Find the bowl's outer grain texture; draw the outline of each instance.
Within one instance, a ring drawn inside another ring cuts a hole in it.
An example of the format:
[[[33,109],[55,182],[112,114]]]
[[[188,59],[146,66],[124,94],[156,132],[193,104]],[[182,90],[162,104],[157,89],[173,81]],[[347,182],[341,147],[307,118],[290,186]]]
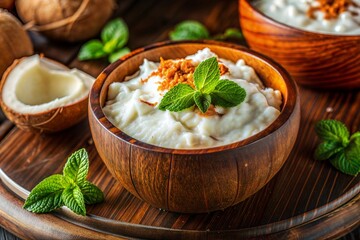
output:
[[[202,43],[196,42],[184,42],[180,43],[161,43],[137,50],[105,69],[95,82],[90,93],[89,110],[89,116],[90,126],[95,145],[100,156],[114,177],[120,181],[129,192],[156,207],[176,212],[193,213],[207,212],[227,208],[247,198],[263,187],[278,171],[286,160],[295,142],[298,131],[300,118],[299,99],[296,86],[289,76],[281,67],[274,63],[272,68],[260,55],[254,56],[252,51],[242,47],[211,42]],[[234,61],[240,58],[244,58],[248,65],[253,66],[266,85],[278,89],[282,92],[284,100],[282,112],[278,119],[268,128],[254,136],[236,143],[219,147],[197,150],[183,150],[169,149],[153,146],[133,139],[112,125],[105,117],[102,111],[102,107],[105,103],[109,84],[115,81],[123,81],[124,77],[137,71],[144,58],[157,62],[161,56],[166,59],[183,57],[193,53],[207,46],[221,57]]]
[[[250,47],[256,51],[260,52],[274,59],[285,67],[298,83],[307,86],[319,88],[336,89],[341,88],[345,89],[360,88],[360,35],[354,36],[342,36],[309,32],[294,28],[275,21],[256,10],[252,5],[254,1],[248,0],[239,0],[240,24],[245,38]]]

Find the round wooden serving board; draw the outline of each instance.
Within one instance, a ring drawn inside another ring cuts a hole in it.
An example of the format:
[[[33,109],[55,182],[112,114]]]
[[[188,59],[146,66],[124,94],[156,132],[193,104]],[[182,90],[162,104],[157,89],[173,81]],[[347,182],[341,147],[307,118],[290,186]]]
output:
[[[319,142],[314,131],[314,126],[317,121],[329,118],[343,121],[349,128],[351,132],[358,131],[360,124],[360,91],[356,90],[344,92],[309,90],[300,87],[301,109],[301,126],[295,147],[282,169],[267,185],[254,195],[243,202],[222,211],[195,215],[172,213],[154,208],[133,196],[111,177],[98,155],[92,140],[87,121],[58,134],[48,135],[40,135],[23,131],[15,127],[1,115],[0,120],[0,216],[0,225],[24,239],[111,239],[134,238],[159,239],[239,239],[247,238],[294,239],[332,238],[341,236],[360,225],[360,176],[352,177],[338,172],[326,161],[320,162],[313,159],[314,150]],[[130,33],[129,48],[134,49],[158,41],[165,40],[170,29],[178,22],[185,19],[196,19],[206,24],[212,33],[224,32],[224,28],[238,26],[237,0],[218,1],[214,0],[184,1],[146,1],[124,0],[119,5],[117,15],[122,16],[129,25]],[[87,207],[87,217],[76,216],[64,208],[50,214],[37,215],[21,209],[28,191],[45,177],[55,173],[60,173],[68,156],[73,152],[84,146],[89,153],[90,161],[89,179],[101,188],[105,194],[105,203]],[[35,34],[31,34],[37,52],[45,52],[46,56],[56,59],[72,67],[77,67],[95,76],[107,65],[103,61],[78,62],[75,57],[80,45],[65,45],[49,42]]]

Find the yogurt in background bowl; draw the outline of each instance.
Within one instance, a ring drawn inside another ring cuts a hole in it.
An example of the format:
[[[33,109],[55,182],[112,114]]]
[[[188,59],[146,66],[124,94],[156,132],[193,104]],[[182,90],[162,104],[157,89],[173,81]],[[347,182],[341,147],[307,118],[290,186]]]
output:
[[[261,131],[271,124],[279,116],[282,99],[280,91],[269,88],[265,88],[253,69],[240,59],[235,63],[225,59],[218,58],[219,63],[226,69],[221,78],[232,80],[246,90],[246,97],[243,103],[231,108],[213,107],[210,114],[202,114],[194,107],[178,112],[162,111],[157,108],[162,98],[168,89],[163,90],[160,86],[164,79],[155,74],[160,64],[145,59],[139,70],[135,75],[127,77],[126,82],[114,82],[109,86],[108,99],[103,110],[106,116],[114,125],[133,138],[150,144],[168,148],[185,149],[206,148],[224,145],[245,139]],[[194,66],[207,59],[217,55],[206,48],[193,55],[188,56],[184,59],[177,59],[172,61],[179,61],[190,60]]]
[[[312,16],[309,16],[309,12],[310,8],[319,6],[319,2],[316,0],[259,0],[254,2],[254,4],[261,12],[277,21],[293,27],[313,32],[344,35],[360,35],[360,0],[352,0],[354,5],[348,7],[348,9],[341,13],[335,18],[327,18],[324,12],[317,10],[313,11]]]

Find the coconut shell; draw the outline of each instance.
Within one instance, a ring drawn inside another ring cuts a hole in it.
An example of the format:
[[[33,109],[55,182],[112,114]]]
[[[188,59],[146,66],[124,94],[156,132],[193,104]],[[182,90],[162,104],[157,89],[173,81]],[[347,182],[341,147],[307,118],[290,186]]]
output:
[[[0,8],[2,8],[10,10],[14,7],[14,4],[15,0],[0,0]]]
[[[115,4],[114,0],[45,0],[16,0],[16,7],[19,17],[30,26],[30,30],[40,31],[46,36],[52,39],[73,42],[86,40],[97,35],[112,14]]]
[[[16,59],[33,54],[33,47],[30,39],[26,32],[22,27],[19,21],[11,14],[5,11],[0,10],[0,72],[0,78],[5,71],[12,63]]]
[[[3,93],[3,89],[8,77],[11,72],[19,63],[26,58],[21,58],[23,59],[15,60],[13,63],[6,71],[3,76],[0,85],[0,105],[4,113],[8,119],[12,122],[19,128],[28,131],[44,133],[51,133],[60,131],[68,128],[80,122],[85,119],[87,115],[88,103],[88,95],[82,98],[77,101],[72,103],[65,106],[59,107],[46,111],[30,114],[19,113],[5,104],[3,100],[4,95]],[[64,68],[69,69],[60,63],[47,59],[48,60],[53,62]]]

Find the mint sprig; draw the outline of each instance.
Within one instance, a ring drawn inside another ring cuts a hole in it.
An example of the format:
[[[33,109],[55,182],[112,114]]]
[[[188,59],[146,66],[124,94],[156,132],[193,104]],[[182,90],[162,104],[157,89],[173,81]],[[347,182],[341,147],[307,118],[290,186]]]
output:
[[[328,159],[333,166],[342,172],[346,174],[356,176],[360,171],[360,132],[357,132],[350,136],[349,130],[347,129],[346,125],[341,122],[334,120],[322,120],[316,124],[315,129],[319,137],[322,141],[316,149],[315,154],[315,159],[320,160],[324,160]]]
[[[179,23],[175,26],[174,30],[170,31],[169,35],[170,39],[175,41],[178,40],[193,40],[208,39],[221,40],[221,41],[229,39],[243,39],[243,36],[240,30],[236,28],[230,28],[226,29],[224,33],[220,34],[218,34],[213,37],[210,36],[209,31],[203,24],[197,21],[193,20],[186,20]]]
[[[129,31],[127,26],[125,22],[120,18],[116,18],[105,25],[101,33],[101,40],[91,40],[85,43],[81,48],[78,55],[78,59],[81,61],[102,58],[107,56],[109,62],[113,62],[117,60],[121,57],[130,52],[130,49],[124,46],[127,44],[129,37]]]
[[[85,149],[80,149],[71,155],[68,159],[63,170],[63,175],[56,174],[42,180],[38,185],[33,188],[25,202],[23,208],[34,213],[45,213],[50,212],[60,207],[65,206],[77,214],[85,216],[86,212],[85,204],[93,204],[102,202],[104,200],[104,196],[101,190],[93,184],[87,181],[86,178],[88,173],[89,165],[88,155]]]
[[[187,84],[179,84],[172,88],[165,94],[158,107],[161,110],[166,110],[178,112],[196,105],[202,113],[205,113],[211,105],[226,107],[233,107],[243,102],[246,96],[246,93],[244,89],[234,82],[229,80],[220,80],[220,71],[216,57],[212,57],[200,63],[195,70],[193,75],[194,79],[195,89]]]

